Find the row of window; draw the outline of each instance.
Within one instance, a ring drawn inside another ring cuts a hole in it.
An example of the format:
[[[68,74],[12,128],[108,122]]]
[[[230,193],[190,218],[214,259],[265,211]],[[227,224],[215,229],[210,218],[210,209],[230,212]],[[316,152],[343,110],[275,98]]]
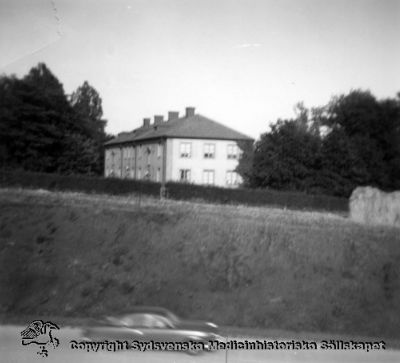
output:
[[[139,145],[137,153],[138,158],[140,158],[144,155],[149,155],[153,153],[154,153],[154,147],[153,145],[147,146]],[[124,148],[122,151],[122,155],[124,159],[124,160],[129,159],[134,157],[134,150],[133,146],[128,148]],[[162,153],[162,146],[160,142],[156,147],[157,157],[161,157]],[[115,155],[115,151],[111,151],[110,155],[112,160],[114,160]]]
[[[147,168],[143,170],[143,174],[142,172],[142,169],[139,167],[137,171],[137,179],[143,179],[154,180],[154,177],[152,176],[150,172],[150,168]],[[156,182],[160,182],[161,180],[161,168],[157,168],[156,170],[155,179]]]
[[[141,158],[143,154],[144,155],[149,155],[155,152],[154,149],[155,147],[152,145],[147,146],[145,145],[139,145],[138,152],[138,158]],[[156,147],[156,149],[157,157],[160,158],[162,153],[162,147],[161,143],[158,143]]]
[[[192,158],[192,142],[180,142],[180,148],[179,152],[181,158]],[[207,159],[211,159],[215,158],[216,152],[216,143],[205,143],[203,149],[203,157]],[[236,144],[227,144],[227,159],[238,159],[240,154],[240,150]],[[152,146],[145,146],[139,145],[138,152],[138,157],[140,160],[143,154],[148,156],[155,151]],[[123,151],[123,156],[125,161],[130,158],[134,156],[134,148],[128,148]],[[162,144],[157,144],[156,150],[158,159],[160,158],[162,153]],[[112,160],[114,160],[115,153],[112,150],[111,155]]]
[[[144,168],[138,167],[137,172],[136,179],[143,179],[154,180],[160,183],[161,179],[161,169],[157,168],[155,171],[155,178],[151,175],[150,168]],[[207,169],[203,170],[202,179],[203,184],[211,185],[215,185],[215,170]],[[230,185],[232,186],[240,184],[240,176],[234,171],[226,171],[226,185]],[[179,169],[179,180],[182,182],[192,182],[191,175],[191,169]],[[134,178],[134,170],[128,167],[127,166],[122,176],[123,177],[130,178]],[[107,172],[107,176],[116,176],[113,168]]]
[[[136,178],[139,179],[143,179],[154,180],[158,182],[162,181],[161,180],[161,168],[157,168],[155,174],[155,178],[151,175],[150,168],[145,168],[144,167],[143,172],[141,167],[137,168],[137,173]],[[121,176],[127,178],[134,178],[134,169],[127,166],[124,171],[123,171]],[[118,168],[116,173],[115,170],[113,166],[109,169],[107,169],[107,176],[115,176],[120,175],[120,168],[119,170]]]
[[[215,184],[215,172],[214,170],[206,169],[208,170],[203,170],[202,179],[202,183],[204,184],[211,185]],[[229,185],[238,185],[240,182],[240,178],[238,174],[234,171],[227,171],[226,174],[226,184]],[[182,182],[191,182],[191,170],[189,169],[180,169],[179,172],[179,180]]]
[[[203,157],[207,159],[211,159],[215,158],[216,151],[216,147],[215,143],[205,143],[203,149]],[[192,142],[181,142],[180,145],[180,150],[179,150],[181,158],[191,158],[192,154]],[[227,159],[238,159],[240,151],[236,144],[228,144],[227,147]]]

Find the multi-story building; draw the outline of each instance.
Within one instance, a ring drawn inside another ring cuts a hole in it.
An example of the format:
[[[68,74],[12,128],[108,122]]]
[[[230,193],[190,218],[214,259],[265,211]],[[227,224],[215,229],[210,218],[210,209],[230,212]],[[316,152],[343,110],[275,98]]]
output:
[[[163,116],[154,116],[154,123],[148,118],[144,118],[142,127],[136,129],[131,132],[124,132],[105,144],[105,177],[112,177],[142,179],[159,182],[176,181],[187,182],[199,184],[209,184],[226,187],[235,187],[241,183],[241,178],[235,171],[241,151],[240,142],[254,142],[251,138],[219,123],[195,113],[195,108],[187,107],[184,117],[179,117],[179,112],[168,112],[168,118],[165,122]]]

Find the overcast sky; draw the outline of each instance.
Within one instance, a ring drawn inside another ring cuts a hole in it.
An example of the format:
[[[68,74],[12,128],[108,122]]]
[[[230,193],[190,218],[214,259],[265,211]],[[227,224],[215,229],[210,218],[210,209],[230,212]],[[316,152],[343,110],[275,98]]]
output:
[[[98,90],[103,100],[104,115],[108,120],[107,131],[113,133],[130,130],[141,125],[142,118],[166,113],[170,110],[184,111],[185,106],[195,106],[197,112],[230,126],[253,137],[268,130],[268,125],[278,119],[292,116],[295,102],[304,101],[307,107],[325,104],[335,94],[346,93],[352,89],[368,89],[379,98],[394,97],[400,88],[400,0],[136,0],[0,0],[0,73],[23,75],[41,60],[46,63],[63,84],[66,92],[70,93],[86,80]]]

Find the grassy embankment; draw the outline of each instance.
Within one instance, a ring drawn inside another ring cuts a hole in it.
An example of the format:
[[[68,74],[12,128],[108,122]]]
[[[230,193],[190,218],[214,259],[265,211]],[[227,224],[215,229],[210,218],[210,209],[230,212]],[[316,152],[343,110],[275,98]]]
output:
[[[209,319],[223,325],[249,326],[300,331],[324,332],[400,338],[400,288],[399,284],[400,234],[396,229],[358,225],[339,215],[266,208],[223,206],[170,201],[162,202],[150,198],[142,199],[140,206],[136,197],[111,197],[91,195],[3,189],[0,193],[0,311],[3,316],[34,315],[85,316],[129,310],[130,306],[140,304],[165,306],[185,317]]]

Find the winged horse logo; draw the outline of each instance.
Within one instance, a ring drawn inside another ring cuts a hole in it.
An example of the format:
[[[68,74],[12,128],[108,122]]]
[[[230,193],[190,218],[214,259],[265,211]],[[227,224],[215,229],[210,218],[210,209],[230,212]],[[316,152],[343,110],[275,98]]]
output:
[[[35,320],[28,325],[28,327],[21,332],[22,341],[22,345],[36,344],[40,347],[40,351],[36,353],[43,357],[48,355],[48,350],[45,348],[49,345],[52,345],[54,350],[59,344],[59,339],[53,336],[52,330],[59,330],[59,327],[55,324],[51,322],[44,322],[41,320]]]

